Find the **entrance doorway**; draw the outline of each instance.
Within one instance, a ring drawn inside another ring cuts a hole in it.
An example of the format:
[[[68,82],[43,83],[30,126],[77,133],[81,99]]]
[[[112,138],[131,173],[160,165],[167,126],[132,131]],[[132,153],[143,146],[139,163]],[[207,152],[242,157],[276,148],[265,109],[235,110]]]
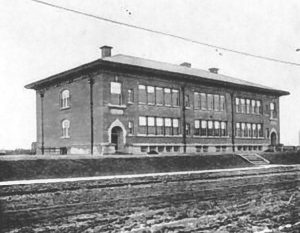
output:
[[[115,151],[118,152],[122,151],[124,149],[123,132],[122,128],[118,126],[116,126],[112,128],[111,133],[111,143],[115,144]]]
[[[274,146],[277,144],[277,137],[275,132],[272,132],[271,135],[271,145]]]

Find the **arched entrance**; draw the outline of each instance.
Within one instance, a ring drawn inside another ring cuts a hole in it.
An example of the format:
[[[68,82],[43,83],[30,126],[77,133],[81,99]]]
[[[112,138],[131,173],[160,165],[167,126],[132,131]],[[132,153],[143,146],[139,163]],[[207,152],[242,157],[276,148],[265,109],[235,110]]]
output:
[[[277,144],[277,136],[275,132],[272,132],[270,138],[271,136],[271,145],[274,146]]]
[[[124,149],[123,131],[121,127],[120,126],[116,126],[112,128],[111,133],[111,143],[115,144],[115,150],[116,152],[121,151]]]

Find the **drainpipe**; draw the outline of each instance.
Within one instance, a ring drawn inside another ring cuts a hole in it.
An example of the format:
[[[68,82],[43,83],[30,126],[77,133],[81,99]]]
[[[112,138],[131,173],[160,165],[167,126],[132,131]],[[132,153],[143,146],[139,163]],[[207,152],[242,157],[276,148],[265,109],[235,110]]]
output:
[[[234,101],[234,96],[233,91],[231,94],[230,92],[231,100],[231,109],[232,123],[231,121],[232,125],[231,129],[232,139],[231,137],[232,141],[232,151],[235,152],[235,116]]]
[[[43,156],[44,154],[44,93],[42,92],[40,92],[41,104],[41,150]]]
[[[182,97],[182,125],[183,133],[182,131],[183,137],[183,145],[184,153],[186,153],[186,113],[185,109],[186,111],[185,104],[185,90],[184,86],[181,87]]]
[[[91,78],[89,79],[90,89],[90,121],[91,129],[90,127],[91,139],[91,143],[90,141],[91,146],[90,151],[91,149],[91,154],[93,155],[94,137],[94,124],[93,107],[93,86],[94,82],[93,78]]]

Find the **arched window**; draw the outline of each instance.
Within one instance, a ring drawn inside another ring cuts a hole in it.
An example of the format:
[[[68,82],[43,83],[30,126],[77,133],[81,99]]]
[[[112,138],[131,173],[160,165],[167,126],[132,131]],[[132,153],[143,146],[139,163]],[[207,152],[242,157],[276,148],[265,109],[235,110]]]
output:
[[[68,138],[71,136],[69,135],[70,121],[68,120],[63,120],[62,123],[62,137],[64,138]]]
[[[64,90],[61,92],[60,107],[62,108],[66,108],[70,107],[70,94],[69,90]]]

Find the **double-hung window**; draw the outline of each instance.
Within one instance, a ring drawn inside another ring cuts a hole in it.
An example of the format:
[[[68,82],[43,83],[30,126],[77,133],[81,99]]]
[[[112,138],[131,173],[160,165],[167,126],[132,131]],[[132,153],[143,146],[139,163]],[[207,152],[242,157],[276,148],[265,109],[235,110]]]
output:
[[[194,125],[194,134],[196,135],[200,135],[200,121],[199,120],[195,120]]]
[[[147,102],[146,86],[142,85],[139,85],[138,88],[139,94],[138,98],[139,96],[139,103],[142,104],[146,104]]]
[[[147,118],[143,116],[140,116],[139,119],[139,133],[145,135],[147,134]]]
[[[62,138],[68,138],[71,136],[69,135],[70,121],[68,120],[63,120],[62,123]]]
[[[173,135],[179,135],[179,120],[175,118],[173,120]]]
[[[149,101],[147,101],[149,105],[154,105],[155,103],[155,88],[152,86],[147,86],[147,100]]]
[[[201,126],[200,135],[203,136],[207,136],[207,121],[206,120],[202,120],[201,122]]]
[[[208,136],[214,136],[214,132],[212,131],[214,131],[213,127],[214,129],[213,125],[213,121],[208,121]]]
[[[172,105],[175,107],[179,106],[180,102],[179,90],[175,89],[172,89]]]
[[[148,117],[147,119],[148,121],[148,125],[147,123],[148,129],[148,135],[154,135],[156,134],[155,129],[155,118],[153,117]]]
[[[221,136],[227,136],[227,126],[226,122],[221,122]]]
[[[156,104],[159,105],[163,105],[164,101],[163,92],[163,88],[159,87],[154,88],[156,89]]]
[[[60,101],[60,107],[62,108],[66,108],[70,107],[70,94],[69,90],[64,90],[61,92]]]
[[[213,110],[213,95],[211,94],[207,94],[207,109],[209,110]]]
[[[121,83],[117,82],[111,82],[110,88],[111,98],[111,104],[117,105],[121,105],[122,103],[122,98],[121,91],[122,87]]]
[[[220,104],[219,95],[214,95],[214,111],[219,111],[220,109]]]
[[[171,118],[166,118],[164,119],[165,121],[165,125],[164,123],[165,127],[165,135],[172,135],[172,123]]]
[[[157,134],[158,135],[164,135],[164,129],[163,118],[157,117],[156,120]]]
[[[200,93],[201,101],[200,105],[201,103],[201,110],[206,110],[207,108],[207,101],[206,94],[204,93]]]
[[[164,104],[167,106],[171,106],[172,101],[171,96],[171,89],[169,88],[164,88]]]

